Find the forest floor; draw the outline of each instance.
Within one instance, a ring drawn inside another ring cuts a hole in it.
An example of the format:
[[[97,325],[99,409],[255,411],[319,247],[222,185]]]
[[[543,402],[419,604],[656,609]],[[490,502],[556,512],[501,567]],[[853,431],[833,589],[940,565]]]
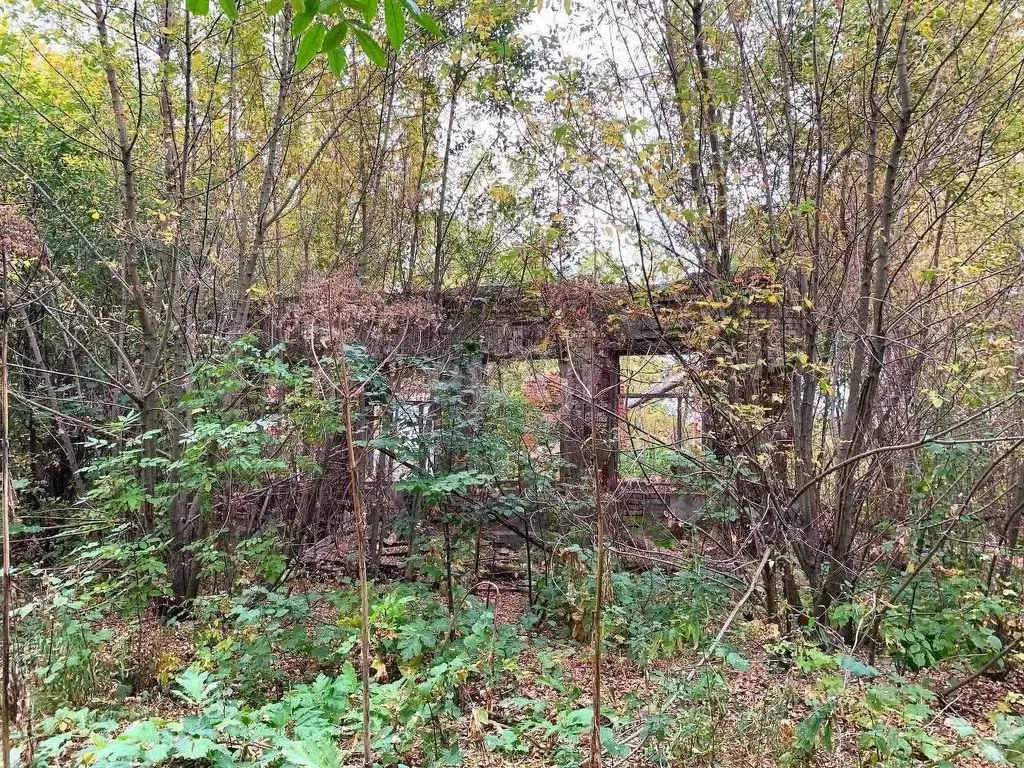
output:
[[[644,768],[657,765],[718,766],[722,768],[769,768],[778,765],[796,737],[796,730],[819,706],[822,671],[803,671],[764,650],[778,639],[773,627],[756,618],[737,625],[742,642],[735,646],[747,662],[742,669],[717,663],[724,690],[718,706],[680,698],[678,708],[706,712],[696,730],[706,731],[676,754],[658,759],[643,754],[651,736],[641,725],[651,709],[644,702],[655,704],[666,699],[665,683],[687,679],[707,661],[694,650],[671,660],[660,659],[644,668],[622,652],[605,652],[602,667],[603,706],[615,714],[615,729],[620,744],[632,751],[606,763],[611,766]],[[519,725],[519,713],[505,704],[510,699],[524,698],[547,704],[543,715],[554,724],[569,702],[577,711],[590,706],[593,671],[590,647],[552,632],[523,627],[529,608],[525,594],[507,590],[493,601],[496,623],[513,627],[524,642],[513,679],[506,680],[499,699],[493,691],[468,695],[476,705],[453,723],[449,733],[457,741],[463,766],[548,768],[557,738],[524,738],[528,751],[509,754],[487,749],[484,739]],[[921,731],[951,743],[958,743],[958,733],[944,721],[952,716],[965,719],[983,733],[990,730],[993,710],[1024,716],[1024,670],[1015,669],[1002,681],[981,677],[930,716]],[[832,723],[831,749],[817,750],[812,765],[825,767],[873,764],[856,742],[865,729],[856,707],[841,707]],[[310,680],[320,671],[308,658],[282,656],[276,661],[284,676],[278,684],[281,691]],[[145,696],[135,702],[139,713],[171,719],[187,712],[178,699],[169,695]],[[896,684],[938,689],[949,677],[943,671],[896,675]],[[198,627],[184,622],[173,635],[180,663],[195,659],[190,639]],[[304,580],[293,585],[293,595],[321,595],[337,586]],[[993,764],[969,750],[946,763],[957,766],[985,766]],[[335,615],[314,612],[305,630],[312,636],[317,625],[338,620]],[[847,680],[847,698],[858,688],[865,699],[872,681]],[[587,734],[579,735],[579,752],[585,751]],[[930,764],[921,754],[912,764]],[[893,717],[895,731],[904,725]]]
[[[993,764],[982,757],[978,741],[991,736],[997,715],[1024,716],[1024,671],[1015,667],[1000,681],[981,676],[944,704],[931,694],[964,672],[950,667],[909,674],[881,661],[877,665],[781,640],[777,628],[750,610],[737,620],[728,636],[729,653],[708,657],[706,643],[672,642],[658,653],[638,659],[630,633],[652,615],[655,596],[624,606],[624,621],[609,630],[601,671],[608,766],[720,766],[724,768],[764,768],[781,765],[846,766],[875,764],[977,766]],[[582,765],[586,756],[593,676],[592,645],[586,637],[572,637],[578,620],[556,614],[571,604],[529,604],[524,573],[506,570],[492,579],[482,578],[458,608],[477,617],[460,631],[467,639],[457,653],[442,655],[447,633],[423,628],[415,652],[405,652],[409,627],[435,611],[446,612],[443,591],[400,593],[383,584],[374,607],[373,697],[391,725],[374,727],[391,733],[397,751],[381,765],[452,765],[533,768]],[[110,746],[144,719],[163,727],[203,715],[203,727],[221,733],[210,719],[216,703],[180,693],[182,671],[202,669],[200,691],[220,674],[221,690],[246,701],[241,710],[259,713],[359,664],[352,612],[354,587],[339,583],[338,561],[290,580],[282,596],[269,603],[222,598],[214,611],[168,625],[151,616],[106,625],[112,636],[96,669],[116,669],[118,652],[146,655],[149,682],[122,696],[115,675],[101,683],[87,705],[95,710],[119,700],[106,733],[75,725],[75,714],[50,717],[29,749],[36,750],[49,733],[51,755],[38,765],[122,767],[157,763],[109,760]],[[315,768],[357,764],[358,692],[348,691],[348,722],[337,742],[342,761],[274,762],[267,750],[261,762],[200,762],[196,765],[303,765]],[[700,627],[701,638],[713,636],[736,595]],[[396,613],[390,623],[383,606],[397,593],[413,610]],[[461,665],[461,671],[425,696],[427,684]],[[491,649],[467,642],[484,623]],[[253,755],[270,743],[266,737],[253,735]],[[391,554],[387,572],[402,570],[401,556]],[[284,730],[295,739],[300,716]]]

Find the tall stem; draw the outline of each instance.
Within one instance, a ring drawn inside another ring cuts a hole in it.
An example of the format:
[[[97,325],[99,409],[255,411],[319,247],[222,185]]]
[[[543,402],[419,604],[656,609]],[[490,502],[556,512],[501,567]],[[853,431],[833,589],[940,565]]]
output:
[[[604,528],[601,491],[601,482],[599,454],[599,437],[596,402],[598,394],[596,385],[597,349],[596,330],[592,337],[590,367],[590,430],[596,523],[595,561],[595,604],[593,624],[593,684],[592,729],[590,752],[590,768],[601,768],[603,761],[600,735],[601,685],[602,618],[604,571]]]
[[[10,469],[8,372],[8,332],[9,310],[7,303],[7,275],[8,253],[1,254],[4,304],[0,337],[0,431],[0,459],[2,463],[2,542],[3,552],[2,639],[2,722],[0,726],[0,744],[3,768],[10,768],[10,650],[11,568],[10,523],[13,500],[11,494]]]
[[[345,435],[350,477],[350,490],[354,520],[356,529],[360,602],[360,643],[362,694],[362,736],[364,765],[368,768],[372,765],[370,741],[370,698],[369,687],[370,651],[369,619],[365,512],[359,479],[359,472],[355,451],[351,399],[351,391],[346,358],[346,349],[343,342],[341,350],[340,361],[343,382],[343,411],[345,426]]]

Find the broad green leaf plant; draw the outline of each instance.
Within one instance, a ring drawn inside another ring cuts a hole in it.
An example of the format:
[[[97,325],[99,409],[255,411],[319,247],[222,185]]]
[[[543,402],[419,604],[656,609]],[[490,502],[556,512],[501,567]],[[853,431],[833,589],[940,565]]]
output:
[[[306,68],[320,53],[324,55],[331,70],[338,77],[347,67],[346,41],[351,39],[369,60],[382,69],[388,64],[388,54],[375,37],[374,26],[383,5],[384,30],[388,46],[397,53],[407,39],[406,24],[407,17],[428,34],[438,37],[444,36],[441,27],[433,17],[421,9],[415,0],[289,0],[291,7],[291,35],[299,40],[296,50],[296,71]],[[236,0],[218,0],[219,9],[232,23],[239,18],[239,7]],[[210,13],[210,0],[185,0],[187,9],[193,14],[203,16]],[[267,0],[264,7],[268,15],[275,16],[283,11],[285,0]]]

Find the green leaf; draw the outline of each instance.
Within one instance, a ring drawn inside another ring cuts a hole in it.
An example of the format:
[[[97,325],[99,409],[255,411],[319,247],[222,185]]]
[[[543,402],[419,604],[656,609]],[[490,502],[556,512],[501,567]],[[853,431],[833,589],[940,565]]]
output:
[[[847,655],[842,655],[839,660],[840,667],[856,677],[875,677],[879,674],[877,670]]]
[[[415,17],[415,21],[426,31],[433,36],[440,38],[444,36],[443,30],[435,19],[431,15],[424,13],[419,16]]]
[[[221,9],[227,18],[233,21],[238,19],[238,11],[233,0],[218,0]]]
[[[296,56],[296,70],[301,71],[309,64],[320,50],[326,34],[326,29],[321,23],[317,22],[306,31],[299,44]]]
[[[178,757],[188,760],[200,760],[206,758],[218,751],[218,745],[209,739],[205,738],[193,738],[183,737],[176,740],[174,744]]]
[[[269,0],[266,5],[266,12],[268,16],[276,16],[282,9],[284,4],[284,0]]]
[[[186,0],[186,7],[192,14],[202,16],[209,14],[209,0]]]
[[[313,21],[315,17],[315,13],[308,13],[304,11],[303,13],[296,15],[293,19],[291,27],[291,36],[294,38],[301,35]]]
[[[336,77],[340,77],[347,67],[347,57],[345,51],[344,46],[339,45],[327,51],[327,56],[328,64],[332,72]]]
[[[119,766],[122,760],[133,761],[138,758],[142,750],[138,744],[127,742],[119,739],[113,741],[104,747],[100,754],[104,760],[100,762],[113,762]]]
[[[209,682],[209,672],[201,671],[196,666],[191,666],[176,678],[177,687],[181,690],[175,692],[181,697],[188,701],[205,704],[216,691],[219,685],[216,681]]]
[[[593,710],[591,706],[585,708],[577,709],[570,712],[559,719],[559,724],[567,728],[571,728],[582,729],[591,724],[593,720]]]
[[[152,721],[137,721],[133,723],[121,733],[121,738],[130,741],[138,743],[155,743],[160,741],[161,735],[160,731],[156,724]]]
[[[282,754],[290,764],[299,768],[340,768],[342,764],[342,758],[335,745],[329,742],[308,740],[300,741],[289,741],[282,747]]]
[[[730,666],[739,671],[748,671],[750,668],[750,663],[739,654],[735,652],[730,652],[725,655],[725,660]]]
[[[343,4],[362,15],[367,26],[371,25],[376,16],[377,10],[377,0],[340,0]]]
[[[439,766],[462,766],[464,763],[460,749],[457,745],[452,745],[447,747],[443,750],[433,764]]]
[[[404,3],[414,21],[423,29],[430,34],[436,37],[443,37],[443,31],[437,22],[428,14],[422,11],[414,0],[403,0]]]
[[[403,10],[399,3],[399,0],[384,0],[385,23],[388,38],[392,46],[396,51],[400,49],[404,40],[405,30],[405,19]]]
[[[978,751],[982,757],[991,762],[1002,764],[1007,763],[1005,755],[1001,749],[991,742],[983,741],[979,746]]]
[[[946,724],[954,730],[958,736],[967,737],[975,735],[977,732],[973,725],[963,718],[955,717],[950,717],[946,719]]]
[[[353,32],[358,45],[372,62],[382,69],[387,67],[387,57],[377,42],[366,32],[356,27],[353,27]]]
[[[152,747],[144,751],[143,756],[144,760],[149,764],[156,765],[160,764],[168,760],[172,753],[172,748],[170,744],[157,744]]]
[[[347,35],[348,29],[348,25],[346,21],[342,20],[329,29],[325,35],[321,47],[321,52],[328,53],[338,47],[343,42]]]

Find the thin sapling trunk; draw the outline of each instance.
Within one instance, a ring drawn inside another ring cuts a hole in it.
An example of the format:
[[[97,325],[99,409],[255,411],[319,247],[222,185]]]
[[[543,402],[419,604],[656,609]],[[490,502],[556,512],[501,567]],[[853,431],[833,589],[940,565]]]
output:
[[[366,546],[366,522],[356,457],[351,401],[352,394],[343,343],[340,358],[343,390],[342,394],[346,445],[350,477],[350,492],[356,531],[360,601],[360,669],[362,688],[362,737],[364,766],[368,768],[372,765],[370,738],[370,699],[369,686],[370,650],[368,590]]]
[[[592,682],[593,692],[592,715],[592,730],[590,748],[590,768],[601,768],[603,763],[600,733],[601,721],[601,671],[603,587],[605,577],[604,542],[604,532],[598,438],[599,434],[596,406],[597,392],[596,385],[597,341],[595,332],[592,338],[590,369],[590,431],[596,524],[595,559],[595,603],[593,623],[593,657]]]

